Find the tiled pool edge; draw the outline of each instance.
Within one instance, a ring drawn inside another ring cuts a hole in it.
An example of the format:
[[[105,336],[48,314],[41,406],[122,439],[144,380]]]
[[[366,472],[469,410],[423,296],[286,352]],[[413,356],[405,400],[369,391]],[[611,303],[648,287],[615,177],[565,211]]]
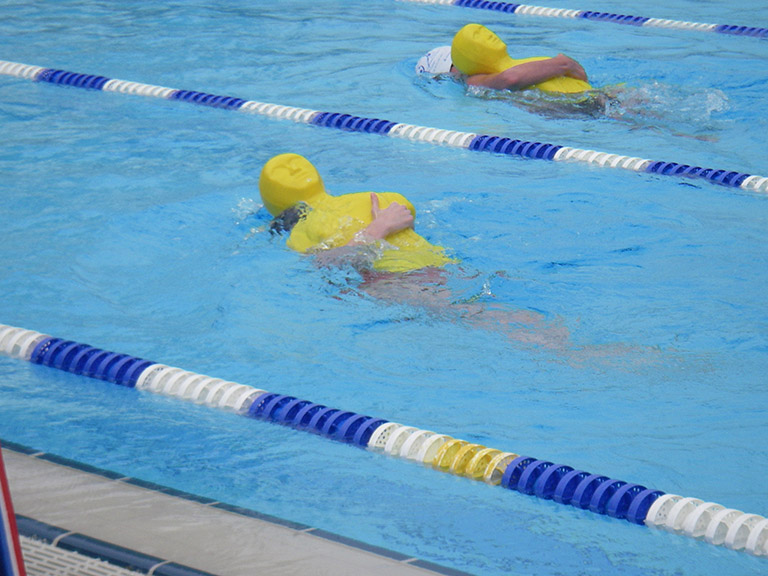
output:
[[[168,497],[173,497],[272,525],[315,537],[321,540],[371,555],[383,561],[391,561],[398,571],[427,574],[431,573],[446,576],[473,576],[466,572],[437,564],[300,523],[261,513],[257,511],[212,500],[164,486],[125,476],[53,454],[39,451],[18,443],[1,439],[2,450],[65,467],[78,472],[97,476],[107,481],[127,484]],[[43,541],[63,550],[73,551],[124,568],[155,576],[215,576],[214,573],[132,549],[29,517],[17,511],[16,516],[20,535]]]
[[[97,559],[119,567],[155,576],[215,576],[214,574],[149,555],[85,535],[52,525],[21,515],[16,516],[19,535],[44,542],[56,548],[69,551],[73,551],[88,557]]]

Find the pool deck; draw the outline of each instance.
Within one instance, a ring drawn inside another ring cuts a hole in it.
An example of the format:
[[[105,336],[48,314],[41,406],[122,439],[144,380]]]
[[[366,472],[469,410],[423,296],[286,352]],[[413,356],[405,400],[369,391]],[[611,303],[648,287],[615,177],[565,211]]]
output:
[[[3,454],[29,575],[62,573],[34,567],[41,545],[50,547],[43,555],[78,553],[89,562],[105,561],[116,567],[114,574],[125,574],[127,570],[159,576],[188,576],[208,574],[220,576],[285,575],[331,575],[402,576],[467,575],[462,572],[336,535],[325,531],[118,475],[48,454],[38,453],[25,447],[4,442]]]

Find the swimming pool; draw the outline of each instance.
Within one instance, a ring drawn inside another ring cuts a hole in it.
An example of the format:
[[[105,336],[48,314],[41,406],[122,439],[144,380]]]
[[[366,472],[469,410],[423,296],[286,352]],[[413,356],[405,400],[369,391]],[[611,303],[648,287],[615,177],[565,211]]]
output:
[[[226,111],[0,78],[0,107],[5,135],[0,162],[4,198],[0,321],[259,387],[370,414],[758,513],[764,513],[766,342],[766,197],[697,181],[475,153],[364,134],[348,134]],[[316,5],[299,0],[272,6],[134,3],[125,9],[69,3],[3,3],[6,60],[304,107],[764,174],[765,40],[652,30],[383,1]],[[3,358],[1,437],[88,463],[301,522],[474,573],[752,574],[762,570],[765,560],[443,474],[303,433]],[[319,270],[264,232],[256,188],[257,171],[272,154],[296,151],[312,158],[335,194],[370,189],[403,191],[419,209],[419,229],[463,259],[451,282],[459,296],[481,295],[488,306],[538,310],[569,328],[575,346],[620,354],[588,358],[529,349],[492,330],[473,330],[460,320],[357,295],[346,272]],[[414,60],[469,19],[488,24],[505,37],[515,36],[530,55],[563,50],[581,60],[597,85],[626,82],[649,94],[659,118],[638,114],[633,122],[574,118],[552,120],[503,100],[466,96],[461,87],[412,77]],[[677,3],[643,7],[643,15],[751,25],[756,4]],[[552,6],[619,11],[607,1],[580,6],[549,2]]]

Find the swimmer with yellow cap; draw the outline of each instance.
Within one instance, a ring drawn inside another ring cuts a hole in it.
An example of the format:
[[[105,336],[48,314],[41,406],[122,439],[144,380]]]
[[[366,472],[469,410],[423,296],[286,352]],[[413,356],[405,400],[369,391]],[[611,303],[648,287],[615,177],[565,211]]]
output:
[[[372,244],[381,249],[373,263],[374,270],[389,272],[407,272],[432,267],[440,267],[453,261],[444,252],[443,248],[431,244],[413,230],[415,208],[403,195],[391,192],[364,192],[333,196],[327,193],[323,182],[316,168],[305,158],[297,154],[281,154],[270,159],[262,169],[259,182],[260,193],[265,207],[281,226],[291,232],[286,245],[301,253],[309,253],[349,246]]]
[[[481,295],[459,298],[447,284],[445,265],[456,261],[445,254],[444,248],[431,244],[413,230],[415,211],[413,205],[401,194],[390,192],[363,192],[334,196],[328,194],[317,170],[306,158],[296,154],[281,154],[270,159],[262,169],[258,185],[264,206],[274,218],[272,228],[291,232],[286,245],[300,253],[313,253],[363,245],[374,248],[377,257],[372,266],[361,269],[362,282],[359,287],[372,297],[393,303],[417,306],[438,317],[466,322],[472,327],[505,333],[511,340],[550,349],[566,350],[570,346],[568,331],[559,321],[552,322],[539,312],[496,304],[492,307],[486,306]]]
[[[583,67],[576,61],[562,54],[555,57],[534,57],[519,59],[514,59],[509,56],[506,44],[494,33],[483,25],[472,23],[465,26],[454,36],[450,49],[450,58],[447,58],[447,46],[436,48],[420,59],[416,68],[417,72],[440,74],[457,71],[467,76],[467,84],[477,86],[482,86],[494,89],[521,90],[529,88],[535,88],[552,93],[579,93],[592,90]]]
[[[258,182],[264,207],[274,216],[273,229],[291,232],[286,245],[300,253],[317,253],[336,250],[340,255],[355,254],[342,249],[351,246],[353,251],[364,245],[363,253],[374,252],[377,257],[370,266],[369,260],[360,270],[362,280],[358,289],[379,300],[419,307],[442,318],[465,322],[472,327],[502,332],[514,341],[554,349],[566,349],[569,345],[568,330],[557,322],[551,322],[539,312],[496,304],[492,307],[486,306],[480,294],[467,298],[458,297],[448,285],[444,266],[455,261],[446,255],[444,249],[430,243],[413,230],[415,208],[403,195],[391,192],[363,192],[334,196],[328,194],[317,170],[306,158],[296,154],[281,154],[270,159],[263,168]]]

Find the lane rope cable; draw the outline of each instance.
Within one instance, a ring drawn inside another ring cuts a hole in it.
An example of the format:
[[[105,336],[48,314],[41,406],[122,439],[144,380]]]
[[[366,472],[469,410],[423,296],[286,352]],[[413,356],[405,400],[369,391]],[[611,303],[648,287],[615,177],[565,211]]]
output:
[[[21,328],[0,324],[0,354],[72,373],[231,411],[247,417],[274,422],[392,456],[421,463],[436,470],[476,480],[636,524],[657,528],[735,550],[745,551],[756,556],[768,557],[768,519],[695,498],[676,495],[561,464],[487,447],[443,434],[404,425],[384,419],[333,408],[307,400],[202,375],[124,354],[115,353]]]
[[[482,0],[397,0],[403,2],[475,8],[518,15],[580,19],[598,22],[603,22],[640,27],[650,27],[697,31],[762,38],[768,38],[768,28],[721,24],[712,24],[617,14],[613,13],[559,8],[552,8],[513,3]]]
[[[337,129],[346,132],[362,132],[483,152],[534,159],[583,163],[601,167],[617,168],[645,173],[707,180],[712,183],[753,192],[768,193],[768,177],[730,170],[706,168],[673,162],[647,159],[591,150],[484,134],[478,134],[399,123],[383,119],[361,117],[346,113],[326,112],[247,100],[195,91],[175,89],[103,77],[0,60],[0,74],[25,79],[73,87],[181,101],[210,107],[241,111],[306,124]]]

